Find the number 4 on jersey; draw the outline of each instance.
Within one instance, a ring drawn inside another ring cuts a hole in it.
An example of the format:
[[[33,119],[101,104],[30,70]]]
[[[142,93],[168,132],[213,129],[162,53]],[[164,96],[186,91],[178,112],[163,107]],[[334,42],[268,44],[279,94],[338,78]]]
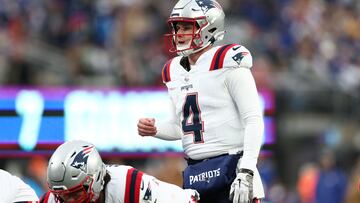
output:
[[[203,136],[202,134],[204,130],[203,126],[204,124],[202,120],[201,122],[201,112],[198,105],[198,100],[197,93],[191,93],[193,94],[189,94],[186,96],[186,100],[183,106],[183,111],[182,129],[185,134],[193,134],[194,136],[194,143],[203,143]]]

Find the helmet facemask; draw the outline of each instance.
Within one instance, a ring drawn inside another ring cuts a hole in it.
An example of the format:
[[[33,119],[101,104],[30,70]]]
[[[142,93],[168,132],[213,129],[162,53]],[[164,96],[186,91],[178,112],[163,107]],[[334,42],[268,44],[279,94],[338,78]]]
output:
[[[64,186],[56,187],[52,187],[54,188],[50,190],[54,195],[56,200],[56,202],[62,203],[60,202],[69,203],[89,203],[92,199],[94,195],[93,191],[92,193],[93,178],[89,176],[85,179],[78,185],[68,189]]]

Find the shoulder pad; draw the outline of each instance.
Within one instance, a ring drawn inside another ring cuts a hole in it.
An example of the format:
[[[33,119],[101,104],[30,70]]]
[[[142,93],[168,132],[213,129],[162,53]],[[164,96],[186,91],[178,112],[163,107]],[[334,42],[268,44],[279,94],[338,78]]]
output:
[[[252,66],[252,57],[249,50],[244,47],[244,46],[237,44],[227,44],[229,45],[224,45],[219,48],[218,49],[215,53],[213,57],[212,62],[210,66],[210,71],[216,70],[225,67],[242,67],[251,68]]]
[[[224,60],[226,55],[229,50],[230,49],[236,45],[237,44],[227,44],[229,45],[224,45],[218,48],[214,55],[213,56],[209,71],[210,70],[211,71],[220,69],[224,67]]]
[[[252,56],[249,50],[245,47],[241,45],[236,44],[236,46],[233,46],[228,52],[225,58],[224,66],[229,67],[238,67],[251,68],[253,64],[252,61]]]

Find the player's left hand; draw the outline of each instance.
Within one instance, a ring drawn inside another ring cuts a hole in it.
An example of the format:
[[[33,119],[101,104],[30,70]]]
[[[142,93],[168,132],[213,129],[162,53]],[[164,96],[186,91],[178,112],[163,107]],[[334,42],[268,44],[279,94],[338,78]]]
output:
[[[253,178],[254,174],[252,170],[242,168],[237,175],[231,186],[229,199],[233,201],[233,203],[251,203],[253,199]]]

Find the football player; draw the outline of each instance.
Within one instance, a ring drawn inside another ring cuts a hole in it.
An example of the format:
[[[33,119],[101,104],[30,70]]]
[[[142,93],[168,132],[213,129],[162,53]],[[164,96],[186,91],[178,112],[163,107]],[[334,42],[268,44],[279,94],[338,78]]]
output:
[[[22,181],[19,177],[13,175],[4,170],[0,169],[0,202],[22,203],[38,203],[39,199],[36,194],[34,190],[28,185]]]
[[[258,202],[264,198],[263,186],[256,166],[261,146],[264,127],[263,117],[256,85],[250,69],[252,65],[252,55],[248,49],[239,44],[213,45],[223,39],[225,33],[224,26],[225,15],[219,3],[213,0],[179,0],[173,9],[168,20],[171,31],[168,35],[173,45],[170,52],[175,52],[180,56],[170,59],[164,66],[162,72],[163,81],[167,87],[173,105],[172,118],[167,121],[155,122],[155,118],[141,118],[138,122],[138,133],[142,136],[152,136],[166,140],[177,140],[181,138],[188,165],[184,172],[184,188],[194,188],[201,194],[201,202],[232,202],[237,203]]]
[[[94,145],[84,141],[76,140],[66,142],[58,147],[50,159],[47,171],[47,182],[49,187],[49,191],[43,195],[40,201],[42,203],[89,203],[87,202],[108,203],[166,203],[170,202],[179,203],[196,203],[199,198],[198,194],[195,190],[187,189],[183,189],[175,185],[163,182],[130,166],[122,165],[105,165]]]

